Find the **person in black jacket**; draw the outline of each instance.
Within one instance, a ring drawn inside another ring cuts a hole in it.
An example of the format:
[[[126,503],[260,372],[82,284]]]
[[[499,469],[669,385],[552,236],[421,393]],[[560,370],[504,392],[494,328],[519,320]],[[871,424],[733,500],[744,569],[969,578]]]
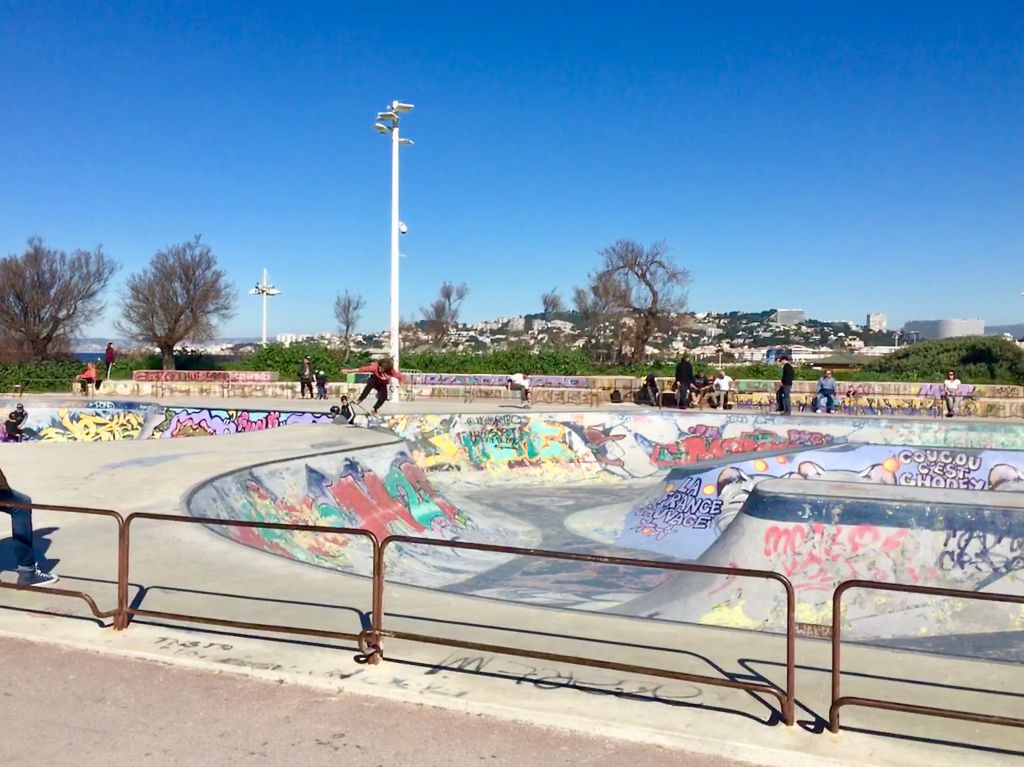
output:
[[[299,374],[300,386],[300,398],[304,398],[308,389],[311,400],[313,397],[313,386],[314,372],[310,358],[306,355],[303,359]]]
[[[23,431],[17,417],[16,412],[11,411],[5,422],[5,436],[7,441],[12,442],[22,442],[24,437]]]
[[[687,408],[690,404],[690,388],[694,380],[694,374],[692,365],[685,353],[675,367],[675,380],[676,402],[677,406],[681,408]]]
[[[777,396],[778,412],[787,415],[791,415],[792,411],[791,394],[791,390],[795,375],[789,356],[783,355],[778,359],[782,364],[782,369],[779,383],[777,391]]]

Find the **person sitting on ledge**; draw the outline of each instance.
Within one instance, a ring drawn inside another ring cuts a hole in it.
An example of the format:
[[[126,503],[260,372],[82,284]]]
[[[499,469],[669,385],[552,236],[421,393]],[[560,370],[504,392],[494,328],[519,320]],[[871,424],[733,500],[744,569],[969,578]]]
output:
[[[659,390],[657,385],[656,378],[654,374],[647,375],[641,390],[636,394],[636,404],[642,404],[659,405]]]
[[[724,409],[729,408],[729,395],[733,388],[733,379],[727,375],[722,370],[718,370],[712,384],[712,391],[709,397],[709,403],[714,407]]]
[[[31,498],[11,488],[2,470],[0,470],[0,511],[8,513],[11,517],[12,537],[17,565],[17,585],[25,587],[29,586],[52,585],[58,581],[59,577],[51,573],[44,573],[38,569],[33,539],[32,512],[30,508],[18,508],[5,505],[9,503],[31,504]]]
[[[92,384],[95,390],[99,385],[98,371],[94,362],[89,362],[85,371],[77,376],[75,380],[80,382],[82,394],[88,393],[88,386]]]

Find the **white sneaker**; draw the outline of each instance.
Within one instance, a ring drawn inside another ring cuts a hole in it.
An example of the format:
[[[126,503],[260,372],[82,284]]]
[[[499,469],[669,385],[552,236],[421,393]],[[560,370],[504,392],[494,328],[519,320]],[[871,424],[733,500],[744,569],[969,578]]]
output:
[[[17,585],[25,587],[30,587],[44,585],[51,585],[60,580],[58,575],[43,572],[37,568],[29,570],[24,570],[19,568]]]

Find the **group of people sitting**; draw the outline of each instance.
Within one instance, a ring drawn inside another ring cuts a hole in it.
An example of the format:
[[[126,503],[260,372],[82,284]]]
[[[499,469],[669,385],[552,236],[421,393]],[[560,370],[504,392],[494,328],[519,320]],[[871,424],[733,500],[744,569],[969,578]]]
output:
[[[676,378],[673,382],[671,391],[674,395],[674,406],[681,408],[703,408],[705,399],[712,408],[731,409],[730,395],[736,392],[734,380],[722,370],[718,370],[711,376],[699,371],[695,372],[691,369],[689,377],[684,379]],[[637,399],[638,404],[664,405],[667,393],[659,391],[656,378],[653,374],[648,374]]]

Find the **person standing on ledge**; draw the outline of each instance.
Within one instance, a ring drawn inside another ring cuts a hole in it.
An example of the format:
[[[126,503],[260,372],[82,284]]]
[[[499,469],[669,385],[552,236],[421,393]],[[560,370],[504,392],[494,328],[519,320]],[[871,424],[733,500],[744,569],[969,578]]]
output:
[[[106,377],[108,381],[112,378],[112,369],[115,363],[117,355],[112,342],[108,342],[105,351]]]
[[[309,356],[304,356],[299,374],[300,386],[300,398],[304,399],[307,389],[311,400],[313,397],[313,386],[314,372],[312,366],[311,360]]]
[[[778,412],[787,415],[792,415],[791,390],[795,376],[794,368],[788,355],[783,355],[778,359],[782,364],[782,369],[777,394],[778,408]]]
[[[687,356],[684,352],[675,369],[674,384],[676,395],[677,407],[684,409],[690,406],[690,388],[694,381],[694,373],[692,365]]]
[[[1,469],[0,471],[0,511],[7,513],[11,516],[12,537],[14,544],[14,551],[17,561],[17,584],[23,587],[55,584],[59,580],[59,576],[42,572],[38,569],[33,544],[32,512],[30,508],[18,508],[7,506],[7,503],[31,504],[31,498],[12,489]]]
[[[404,383],[404,377],[395,367],[391,358],[385,358],[378,362],[374,362],[358,368],[341,368],[341,374],[348,374],[364,372],[371,374],[362,392],[355,403],[360,405],[369,395],[371,391],[376,391],[376,402],[372,409],[372,414],[377,415],[379,410],[387,399],[390,380],[394,379]]]

